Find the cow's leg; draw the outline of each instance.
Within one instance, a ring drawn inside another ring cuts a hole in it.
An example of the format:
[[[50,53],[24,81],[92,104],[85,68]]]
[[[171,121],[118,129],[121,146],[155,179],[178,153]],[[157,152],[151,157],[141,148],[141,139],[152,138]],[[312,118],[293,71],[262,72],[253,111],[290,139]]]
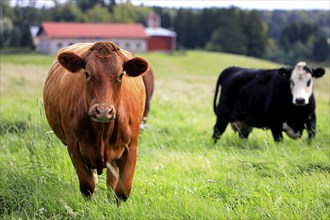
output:
[[[227,119],[221,116],[218,116],[217,119],[216,124],[214,126],[214,130],[212,138],[213,138],[214,142],[215,144],[219,138],[220,140],[221,135],[223,134],[226,129],[227,126],[229,122]]]
[[[114,190],[116,195],[118,199],[125,201],[126,201],[130,194],[132,182],[136,161],[136,147],[134,148],[129,148],[129,150],[125,150],[122,155],[120,159],[116,160],[115,162],[109,163],[107,165],[107,186],[109,190]]]
[[[119,175],[119,169],[115,161],[114,161],[110,163],[107,163],[107,188],[110,190],[115,190],[116,186],[117,187]]]
[[[126,150],[124,152],[119,160],[117,160],[117,164],[119,169],[119,178],[117,186],[115,189],[115,192],[118,199],[125,201],[127,200],[130,194],[131,190],[133,177],[136,163],[136,147],[137,145],[135,143],[134,147],[130,147]]]
[[[316,130],[316,116],[314,112],[311,116],[311,117],[306,123],[307,130],[308,134],[308,137],[309,141],[310,141],[315,138]]]
[[[231,125],[234,131],[237,132],[238,132],[240,138],[245,139],[247,139],[250,133],[253,129],[253,128],[243,122],[237,121],[232,123],[231,124]]]
[[[88,198],[93,194],[94,190],[95,190],[97,177],[95,172],[88,168],[83,159],[82,156],[79,151],[79,145],[78,143],[74,143],[72,144],[68,144],[68,151],[72,162],[78,176],[80,186],[80,190],[82,194]]]
[[[282,131],[282,127],[280,126],[273,126],[275,127],[271,127],[272,134],[275,141],[278,142],[279,142],[283,140]]]
[[[243,139],[247,139],[249,135],[252,130],[253,129],[247,129],[245,130],[243,129],[239,131],[239,137]]]
[[[119,169],[115,161],[110,162],[112,163],[109,162],[105,165],[107,165],[107,187],[110,192],[115,192],[115,190],[117,186],[119,178]],[[109,193],[109,197],[110,201],[112,199],[112,195],[110,194]],[[116,200],[117,202],[117,199]]]

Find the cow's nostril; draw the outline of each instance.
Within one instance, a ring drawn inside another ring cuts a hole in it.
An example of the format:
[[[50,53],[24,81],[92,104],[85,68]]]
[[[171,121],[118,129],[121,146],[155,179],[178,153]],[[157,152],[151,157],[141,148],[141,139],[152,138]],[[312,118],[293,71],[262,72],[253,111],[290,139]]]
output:
[[[89,111],[89,115],[91,118],[93,120],[97,122],[103,122],[105,123],[116,118],[116,109],[111,105],[99,104],[95,104]]]
[[[106,114],[111,113],[112,109],[111,107],[99,106],[97,106],[96,109],[96,113],[99,114]]]
[[[101,113],[98,107],[97,106],[95,112],[97,115],[101,114]]]
[[[107,121],[111,119],[114,119],[115,115],[115,110],[113,106],[109,106],[102,104],[98,104],[93,107],[92,113],[91,115],[94,120],[96,119],[96,121]]]
[[[305,99],[303,98],[296,98],[296,104],[302,105],[305,104]]]

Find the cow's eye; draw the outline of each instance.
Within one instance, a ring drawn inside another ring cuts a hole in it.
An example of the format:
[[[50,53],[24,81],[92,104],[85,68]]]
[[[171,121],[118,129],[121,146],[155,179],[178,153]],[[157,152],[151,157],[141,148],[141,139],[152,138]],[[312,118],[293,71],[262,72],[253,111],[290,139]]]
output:
[[[120,82],[125,74],[126,74],[125,71],[121,73],[118,75],[118,79]]]
[[[86,71],[84,71],[85,76],[86,80],[89,76],[89,73]]]
[[[311,79],[309,79],[307,83],[307,87],[309,87],[311,83]]]

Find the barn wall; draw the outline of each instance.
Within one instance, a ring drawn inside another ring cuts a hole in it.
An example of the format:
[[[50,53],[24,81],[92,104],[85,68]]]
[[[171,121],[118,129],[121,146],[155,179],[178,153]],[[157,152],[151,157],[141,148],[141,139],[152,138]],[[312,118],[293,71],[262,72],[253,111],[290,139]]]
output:
[[[96,39],[97,38],[89,39],[83,38],[61,39],[62,38],[56,39],[49,39],[48,37],[44,36],[39,36],[39,44],[37,48],[38,52],[46,54],[54,54],[60,49],[67,46],[77,43],[89,43],[99,41],[110,41],[114,42],[120,46],[123,49],[127,50],[131,52],[146,52],[147,50],[147,40],[145,39],[104,39],[100,38]]]
[[[148,51],[172,51],[174,48],[173,41],[173,37],[154,36],[150,36],[148,42]]]

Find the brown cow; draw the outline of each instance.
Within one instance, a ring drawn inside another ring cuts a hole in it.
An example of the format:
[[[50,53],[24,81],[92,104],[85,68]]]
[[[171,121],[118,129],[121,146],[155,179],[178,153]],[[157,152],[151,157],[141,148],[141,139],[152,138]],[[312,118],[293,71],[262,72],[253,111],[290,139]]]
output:
[[[149,64],[144,59],[136,57],[134,58],[127,56],[127,52],[120,49],[116,44],[109,42],[97,42],[93,44],[77,44],[61,49],[58,53],[57,57],[49,71],[44,87],[44,106],[47,119],[56,136],[67,146],[70,157],[78,175],[80,186],[80,190],[86,197],[90,197],[94,192],[97,181],[97,175],[102,173],[104,168],[107,168],[107,189],[113,189],[117,197],[122,200],[126,200],[130,194],[133,176],[135,168],[139,130],[145,107],[145,89],[141,75],[150,70]]]

